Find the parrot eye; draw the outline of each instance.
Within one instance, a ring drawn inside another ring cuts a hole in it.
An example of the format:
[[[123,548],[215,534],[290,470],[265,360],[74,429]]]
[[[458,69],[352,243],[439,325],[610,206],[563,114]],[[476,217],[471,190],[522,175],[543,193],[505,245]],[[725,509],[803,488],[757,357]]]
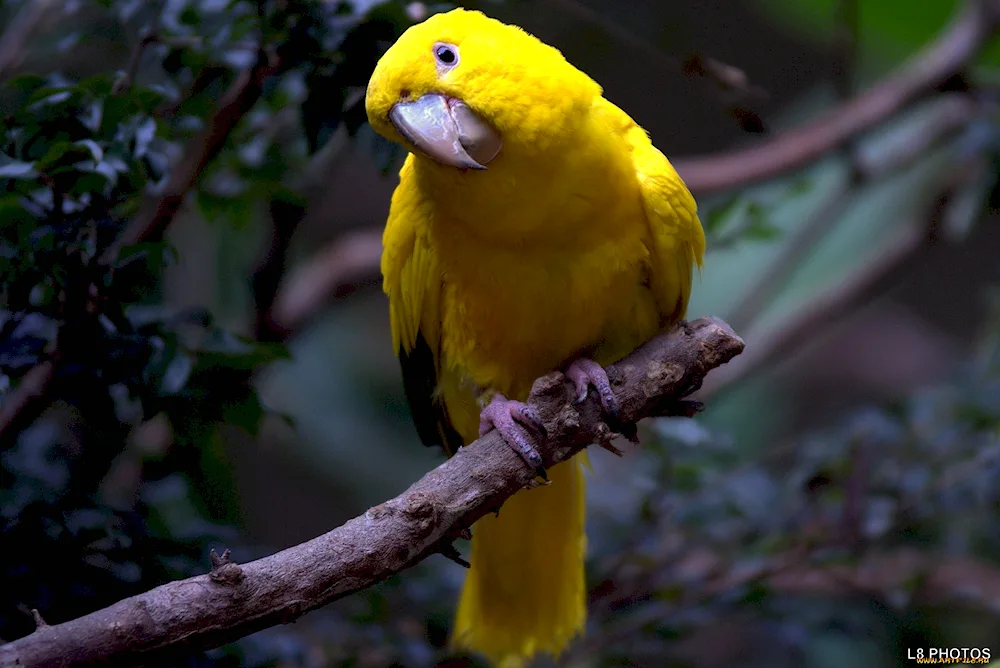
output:
[[[433,48],[434,55],[439,64],[448,69],[452,68],[458,64],[459,56],[457,47],[453,45],[444,43],[436,43]]]

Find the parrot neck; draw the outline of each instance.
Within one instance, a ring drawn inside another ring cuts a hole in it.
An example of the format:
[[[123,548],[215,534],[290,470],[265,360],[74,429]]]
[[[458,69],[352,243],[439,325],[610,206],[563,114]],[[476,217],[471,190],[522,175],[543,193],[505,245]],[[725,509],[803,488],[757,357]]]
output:
[[[507,144],[484,171],[449,169],[422,157],[414,157],[414,177],[432,206],[435,235],[444,240],[466,244],[479,242],[493,248],[591,248],[605,242],[615,231],[614,221],[636,213],[642,202],[631,154],[621,142],[602,141],[601,133],[591,133],[540,153]]]

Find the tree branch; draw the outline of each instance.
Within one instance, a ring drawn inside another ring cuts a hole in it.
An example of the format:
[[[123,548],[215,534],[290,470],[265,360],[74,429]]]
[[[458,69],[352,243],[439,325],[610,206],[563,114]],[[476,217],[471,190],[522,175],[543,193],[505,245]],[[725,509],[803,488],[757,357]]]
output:
[[[270,325],[285,337],[304,326],[332,301],[348,295],[361,286],[377,283],[380,279],[381,232],[381,228],[352,232],[332,242],[291,275],[281,287],[272,308]],[[854,157],[857,184],[876,181],[913,162],[951,137],[983,111],[982,101],[974,95],[957,93],[941,97],[936,108],[917,128],[895,143],[890,149],[872,153],[858,152]],[[727,318],[731,322],[738,320],[747,324],[773,295],[772,288],[781,287],[789,269],[793,269],[831,223],[836,221],[845,201],[847,185],[814,215],[824,221],[815,220],[791,244],[796,250],[793,258],[784,257],[768,273],[770,286],[747,291],[740,314]]]
[[[305,209],[300,205],[279,200],[273,200],[269,207],[272,229],[271,242],[266,256],[253,275],[251,283],[255,306],[254,338],[260,341],[283,341],[291,331],[274,321],[273,312],[279,290],[286,268],[288,251],[293,237],[305,214]]]
[[[582,21],[597,27],[622,44],[641,53],[652,62],[667,70],[680,72],[686,77],[707,82],[727,108],[728,114],[738,122],[742,130],[749,132],[763,132],[763,121],[746,103],[752,100],[767,97],[764,89],[751,83],[749,78],[743,70],[732,65],[693,52],[683,59],[669,55],[623,26],[608,19],[599,13],[575,0],[549,0],[551,4],[558,5],[564,11]]]
[[[176,215],[185,197],[209,162],[216,156],[239,121],[253,106],[260,97],[264,79],[278,71],[279,64],[275,56],[261,49],[254,65],[237,77],[221,99],[205,131],[191,140],[178,164],[172,169],[162,195],[141,211],[119,238],[99,259],[102,264],[111,264],[116,260],[122,247],[144,241],[160,239]],[[34,419],[34,410],[48,402],[47,390],[55,371],[54,362],[43,362],[29,372],[0,408],[0,439],[10,439]],[[24,11],[48,5],[44,0],[38,0]],[[6,33],[1,41],[8,40]]]
[[[152,18],[148,27],[143,32],[139,40],[134,46],[125,69],[113,85],[112,93],[117,95],[124,92],[132,86],[138,74],[142,57],[148,45],[160,40],[158,34],[163,11],[162,2],[155,2]]]
[[[9,71],[19,66],[24,56],[26,47],[36,30],[47,20],[51,20],[53,10],[59,4],[54,0],[30,0],[13,19],[0,38],[0,82],[5,78]]]
[[[704,400],[780,358],[788,356],[831,325],[864,306],[894,285],[904,271],[932,251],[939,239],[946,206],[956,186],[968,175],[960,171],[953,176],[953,180],[934,201],[924,222],[907,226],[897,239],[874,262],[854,273],[851,278],[813,300],[804,308],[777,325],[763,332],[753,332],[747,337],[754,343],[749,353],[712,377],[698,393],[698,398]]]
[[[746,185],[798,168],[840,147],[902,110],[905,106],[963,67],[978,51],[996,28],[1000,9],[996,4],[972,0],[944,34],[896,74],[875,85],[866,93],[829,111],[818,119],[752,148],[714,155],[674,160],[675,166],[696,196]],[[314,315],[330,300],[352,290],[358,285],[378,280],[380,249],[375,231],[366,237],[363,232],[333,243],[293,277],[278,295],[273,312],[274,324],[287,332],[295,329]],[[908,164],[945,137],[965,126],[981,108],[979,103],[970,95],[954,95],[935,115],[935,124],[883,155],[856,155],[857,178],[863,181],[880,179],[901,165]],[[803,236],[796,245],[807,249],[818,233],[834,220],[843,201],[835,197],[829,211],[817,216],[825,221]],[[783,280],[785,270],[774,273]]]
[[[273,326],[286,333],[299,329],[333,299],[343,297],[362,285],[377,282],[380,278],[380,262],[382,251],[381,228],[374,230],[365,230],[351,233],[335,241],[318,253],[290,277],[278,293],[271,311],[271,321]]]
[[[780,175],[811,162],[881,123],[965,67],[997,30],[1000,19],[1000,7],[995,0],[968,0],[949,28],[933,43],[912,59],[900,70],[872,86],[867,92],[844,104],[834,107],[814,120],[778,135],[774,139],[749,148],[712,155],[677,159],[674,165],[689,187],[698,196],[745,186]]]
[[[535,483],[534,474],[495,431],[465,447],[397,497],[375,507],[325,535],[243,566],[219,557],[211,573],[167,584],[75,620],[41,628],[19,640],[0,646],[0,665],[63,667],[108,662],[131,665],[148,661],[156,652],[214,647],[275,624],[291,622],[306,612],[374,584],[413,565],[432,554],[447,550],[462,531],[488,512],[496,511],[514,493]],[[707,372],[741,353],[744,342],[721,320],[705,317],[659,336],[607,370],[620,402],[622,422],[632,423],[646,417],[677,413],[682,399],[700,386]],[[550,436],[539,448],[547,467],[566,460],[590,444],[604,440],[609,432],[594,392],[584,403],[575,406],[573,387],[560,372],[555,372],[536,380],[528,401],[539,413]]]
[[[687,595],[648,604],[573,648],[573,656],[583,657],[603,652],[619,643],[634,642],[639,635],[658,624],[669,624],[671,614],[716,596],[725,596],[742,587],[760,584],[777,593],[792,595],[818,595],[834,597],[865,595],[898,604],[899,593],[907,592],[912,600],[923,604],[942,605],[963,604],[972,608],[993,611],[1000,596],[1000,569],[988,562],[960,555],[930,554],[911,549],[884,550],[874,551],[856,560],[829,560],[825,562],[794,552],[777,554],[755,566],[733,561],[731,557],[703,547],[695,547],[665,563],[657,562],[656,583],[645,582],[641,588],[644,592],[663,587],[684,586]],[[637,590],[632,596],[641,597],[646,595]]]
[[[0,444],[8,442],[16,437],[25,426],[33,421],[39,408],[43,409],[49,385],[54,377],[55,366],[53,361],[47,360],[36,365],[25,374],[18,386],[5,396],[0,408]]]
[[[253,66],[239,74],[221,98],[205,130],[190,140],[178,164],[173,167],[160,197],[142,210],[116,241],[101,257],[102,264],[112,264],[123,247],[147,241],[157,241],[161,238],[181,207],[186,196],[210,161],[218,154],[242,117],[253,107],[262,93],[264,80],[279,70],[279,62],[275,55],[262,47]]]

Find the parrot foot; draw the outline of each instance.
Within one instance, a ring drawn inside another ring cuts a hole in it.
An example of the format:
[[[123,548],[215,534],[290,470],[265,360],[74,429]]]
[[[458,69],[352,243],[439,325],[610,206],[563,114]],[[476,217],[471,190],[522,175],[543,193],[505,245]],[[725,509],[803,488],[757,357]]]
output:
[[[601,405],[606,415],[617,421],[619,414],[619,405],[606,372],[602,366],[592,360],[585,358],[579,358],[568,365],[564,372],[565,376],[574,383],[576,391],[576,403],[581,403],[587,398],[591,384],[598,391]]]
[[[536,410],[522,402],[510,400],[497,392],[482,411],[480,417],[479,436],[484,436],[495,428],[507,444],[518,453],[527,464],[534,469],[537,476],[547,481],[547,476],[541,456],[535,448],[534,439],[527,430],[534,430],[543,439],[547,436],[545,428]]]
[[[592,360],[585,358],[579,358],[568,365],[563,374],[574,383],[576,395],[575,403],[580,403],[588,397],[590,385],[597,389],[606,423],[613,432],[620,434],[635,444],[639,444],[636,424],[620,421],[620,405],[611,387],[610,381],[604,368]],[[619,457],[623,453],[610,443],[614,435],[609,435],[599,440],[598,445]]]

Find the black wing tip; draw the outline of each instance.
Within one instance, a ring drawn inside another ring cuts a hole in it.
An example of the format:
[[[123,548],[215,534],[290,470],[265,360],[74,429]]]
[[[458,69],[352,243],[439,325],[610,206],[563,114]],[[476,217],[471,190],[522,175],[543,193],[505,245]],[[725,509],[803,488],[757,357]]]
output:
[[[412,418],[421,442],[428,447],[441,446],[450,457],[463,444],[461,437],[452,425],[445,406],[434,398],[437,381],[436,365],[433,352],[423,333],[418,331],[413,348],[407,352],[401,345],[398,354],[402,371],[404,388],[410,407]]]

